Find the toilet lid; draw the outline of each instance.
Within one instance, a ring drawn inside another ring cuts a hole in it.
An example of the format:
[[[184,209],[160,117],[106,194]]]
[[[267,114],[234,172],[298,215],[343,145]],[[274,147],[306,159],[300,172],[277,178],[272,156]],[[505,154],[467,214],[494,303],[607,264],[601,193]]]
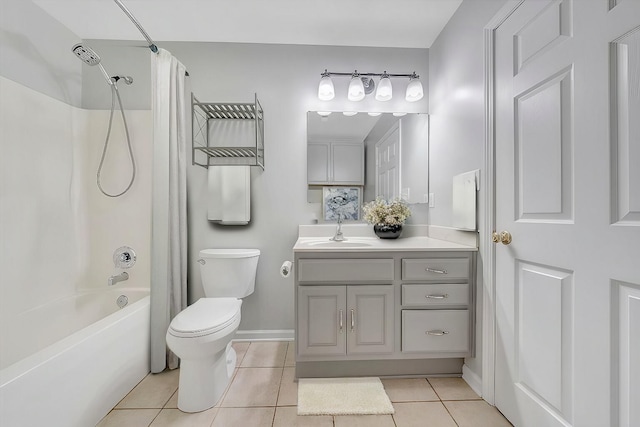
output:
[[[234,322],[240,314],[241,300],[236,298],[201,298],[195,303],[188,307],[177,315],[171,322],[169,329],[171,334],[178,337],[201,336],[211,334],[223,329]]]

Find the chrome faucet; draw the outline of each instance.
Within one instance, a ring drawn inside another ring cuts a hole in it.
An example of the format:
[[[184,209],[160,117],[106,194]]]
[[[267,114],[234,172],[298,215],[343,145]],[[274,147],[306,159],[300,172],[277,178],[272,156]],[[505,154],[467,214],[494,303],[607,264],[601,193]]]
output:
[[[127,272],[123,272],[117,275],[113,275],[108,278],[108,286],[112,286],[119,282],[125,281],[129,279],[129,275]]]
[[[339,214],[337,223],[337,227],[335,235],[331,238],[329,239],[333,241],[338,241],[338,242],[347,240],[343,235],[342,231],[341,230],[342,220],[342,216],[343,215]]]

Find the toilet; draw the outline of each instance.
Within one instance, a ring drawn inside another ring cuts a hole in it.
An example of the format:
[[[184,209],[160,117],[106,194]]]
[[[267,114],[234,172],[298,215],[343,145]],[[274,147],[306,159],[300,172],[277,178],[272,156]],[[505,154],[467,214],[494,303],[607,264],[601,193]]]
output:
[[[178,314],[171,322],[166,335],[167,346],[181,359],[179,382],[178,408],[185,412],[200,412],[212,407],[217,403],[230,381],[236,365],[236,354],[230,343],[240,323],[242,298],[254,293],[257,266],[260,253],[259,249],[206,249],[199,252],[201,279],[205,296]]]

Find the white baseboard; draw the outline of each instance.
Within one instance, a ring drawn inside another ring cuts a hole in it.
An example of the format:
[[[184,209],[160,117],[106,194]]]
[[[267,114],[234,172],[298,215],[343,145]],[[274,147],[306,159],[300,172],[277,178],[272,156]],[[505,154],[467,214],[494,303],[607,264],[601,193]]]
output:
[[[233,341],[294,341],[295,332],[294,330],[241,330],[237,331]]]
[[[462,368],[462,377],[472,389],[476,393],[482,398],[482,379],[465,364],[464,364]]]

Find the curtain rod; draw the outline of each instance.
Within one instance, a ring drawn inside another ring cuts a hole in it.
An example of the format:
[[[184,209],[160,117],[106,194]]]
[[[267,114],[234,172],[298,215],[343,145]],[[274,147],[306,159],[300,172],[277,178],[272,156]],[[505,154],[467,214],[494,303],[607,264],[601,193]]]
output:
[[[146,40],[148,42],[148,46],[151,51],[158,54],[158,48],[155,43],[146,32],[139,22],[137,20],[121,1],[122,0],[114,0],[115,2],[129,18],[137,28]]]

